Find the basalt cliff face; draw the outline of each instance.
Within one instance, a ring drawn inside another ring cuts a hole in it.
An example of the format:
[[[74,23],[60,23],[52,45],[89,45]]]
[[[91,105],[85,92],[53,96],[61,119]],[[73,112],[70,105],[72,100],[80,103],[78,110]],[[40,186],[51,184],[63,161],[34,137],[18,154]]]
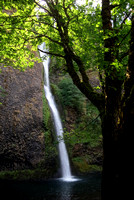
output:
[[[37,166],[44,158],[44,144],[43,121],[43,106],[42,97],[43,87],[42,64],[36,63],[32,69],[27,69],[24,73],[18,70],[11,67],[2,68],[2,73],[0,73],[0,86],[1,84],[0,93],[0,103],[1,101],[0,110],[0,170],[13,170],[20,169],[33,168]]]

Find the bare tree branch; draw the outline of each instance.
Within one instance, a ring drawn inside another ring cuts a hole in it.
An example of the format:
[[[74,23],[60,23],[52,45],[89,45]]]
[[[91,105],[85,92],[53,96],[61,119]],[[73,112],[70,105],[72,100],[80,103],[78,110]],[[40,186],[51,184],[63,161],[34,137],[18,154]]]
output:
[[[126,12],[126,16],[122,22],[120,28],[118,29],[122,29],[123,25],[127,19],[128,19],[132,12],[131,10],[128,14]]]
[[[125,57],[129,55],[129,49],[128,51],[122,54],[118,60],[119,60],[120,63]]]
[[[58,3],[58,0],[55,0],[57,6]]]
[[[67,9],[65,6],[65,0],[63,0],[63,7],[65,14],[69,21],[70,21],[70,17],[67,12],[68,7]]]
[[[63,46],[63,43],[57,41],[53,39],[46,35],[41,35],[53,42],[61,46]]]
[[[58,57],[65,58],[64,56],[56,53],[45,51],[42,50],[38,48],[38,50],[46,54],[51,55]]]
[[[41,8],[45,11],[51,16],[52,16],[52,13],[47,9],[43,6],[34,0],[35,4]]]
[[[53,39],[53,38],[50,37],[46,35],[40,34],[39,36],[39,33],[35,31],[32,30],[33,33],[37,35],[37,36],[29,38],[29,39],[33,39],[37,38],[44,37],[57,44],[61,46],[63,46],[63,43]]]
[[[122,39],[118,46],[120,46],[130,33],[131,33],[131,28],[128,32]]]
[[[51,24],[43,21],[38,22],[37,20],[37,23],[41,23],[45,25],[47,25],[52,28],[58,31],[58,29]]]

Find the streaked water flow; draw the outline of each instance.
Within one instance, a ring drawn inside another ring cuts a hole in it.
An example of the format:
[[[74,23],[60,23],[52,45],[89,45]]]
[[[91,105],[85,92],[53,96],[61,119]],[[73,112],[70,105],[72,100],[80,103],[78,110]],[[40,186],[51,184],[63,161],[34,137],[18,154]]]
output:
[[[59,140],[58,145],[60,161],[62,173],[62,179],[66,181],[74,181],[76,180],[72,177],[71,172],[69,160],[67,151],[66,146],[64,142],[63,133],[63,129],[59,113],[53,96],[51,91],[49,77],[49,57],[47,57],[45,53],[41,52],[40,51],[40,56],[43,60],[44,72],[44,77],[45,81],[44,86],[45,94],[50,108],[52,113],[55,127],[57,138]],[[42,50],[45,49],[45,43],[42,43],[39,48]],[[43,58],[44,57],[46,58]]]

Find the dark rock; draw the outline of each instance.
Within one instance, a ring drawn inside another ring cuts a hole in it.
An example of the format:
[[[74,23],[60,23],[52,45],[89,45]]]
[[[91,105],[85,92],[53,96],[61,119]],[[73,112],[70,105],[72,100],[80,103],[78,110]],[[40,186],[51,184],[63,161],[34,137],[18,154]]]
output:
[[[0,170],[9,170],[31,168],[35,167],[38,164],[44,159],[44,144],[43,121],[43,104],[42,99],[43,85],[42,64],[35,63],[34,68],[30,69],[28,68],[24,73],[18,70],[11,67],[2,68],[2,72],[0,75],[0,84],[2,88],[0,92],[0,102],[2,103],[0,106]]]

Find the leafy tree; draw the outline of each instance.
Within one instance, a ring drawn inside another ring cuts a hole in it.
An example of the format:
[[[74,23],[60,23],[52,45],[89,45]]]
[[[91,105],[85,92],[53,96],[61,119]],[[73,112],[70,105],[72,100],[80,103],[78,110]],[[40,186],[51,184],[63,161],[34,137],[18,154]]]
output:
[[[11,64],[22,69],[26,67],[28,63],[31,67],[35,58],[32,52],[37,50],[37,45],[45,41],[49,50],[48,54],[52,56],[56,56],[65,61],[66,65],[66,70],[71,77],[74,83],[79,89],[99,110],[102,124],[103,142],[104,157],[102,179],[102,200],[115,199],[121,199],[127,186],[128,182],[127,178],[131,176],[130,171],[128,170],[129,156],[131,153],[131,145],[134,116],[134,39],[134,5],[133,0],[102,0],[102,7],[98,6],[92,6],[92,1],[86,1],[85,5],[78,5],[76,0],[44,0],[40,2],[38,0],[16,1],[11,1],[1,1],[0,23],[1,35],[0,49],[1,53],[1,62],[6,65]],[[99,71],[101,86],[101,92],[97,93],[89,82],[87,71],[90,67]],[[125,178],[127,181],[124,183]]]
[[[17,68],[23,70],[28,66],[32,67],[33,66],[33,62],[35,55],[33,51],[33,47],[32,47],[30,42],[28,42],[29,38],[30,38],[36,35],[31,31],[35,31],[32,25],[32,21],[36,18],[34,10],[35,6],[32,1],[28,0],[24,1],[23,0],[19,1],[20,0],[14,1],[8,1],[2,0],[4,1],[0,1],[0,54],[0,63],[5,65],[3,66],[11,65],[15,68]]]

